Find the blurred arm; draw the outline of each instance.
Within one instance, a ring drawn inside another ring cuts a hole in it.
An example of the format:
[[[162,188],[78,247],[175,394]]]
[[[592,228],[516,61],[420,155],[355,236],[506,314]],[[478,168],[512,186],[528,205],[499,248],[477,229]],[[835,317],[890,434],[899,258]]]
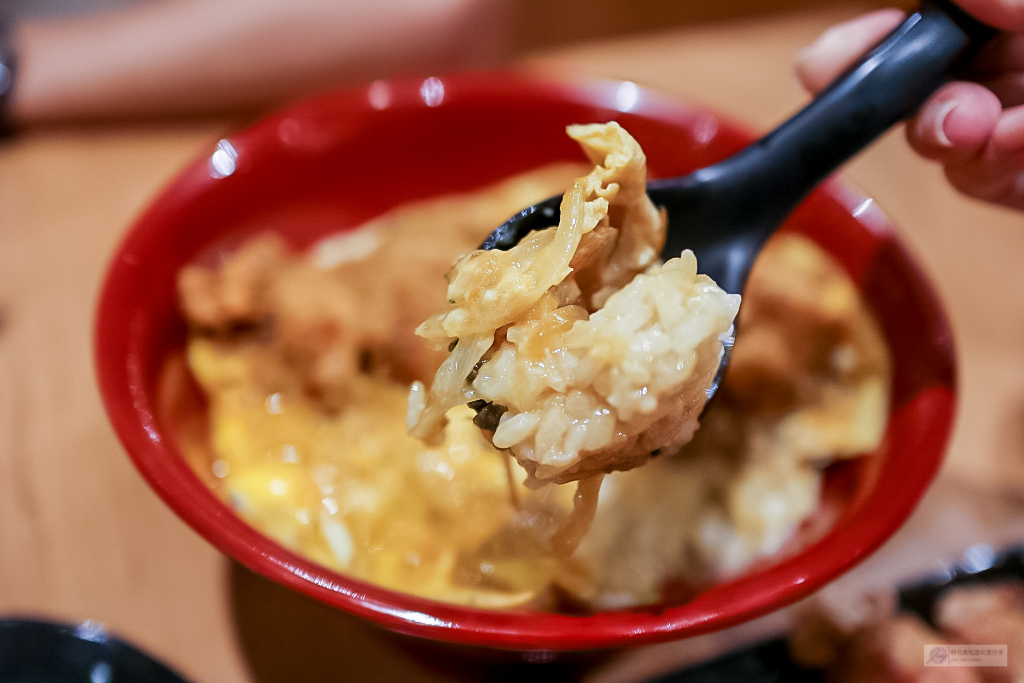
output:
[[[69,21],[28,23],[19,26],[14,39],[20,66],[11,101],[13,118],[20,123],[65,119],[157,115],[251,109],[327,86],[388,76],[404,72],[420,73],[485,65],[504,57],[504,0],[163,0],[128,11]]]

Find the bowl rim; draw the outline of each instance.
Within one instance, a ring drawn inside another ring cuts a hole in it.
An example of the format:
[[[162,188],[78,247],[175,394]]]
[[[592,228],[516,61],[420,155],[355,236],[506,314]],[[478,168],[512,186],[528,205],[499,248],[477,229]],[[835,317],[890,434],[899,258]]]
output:
[[[922,391],[915,398],[934,414],[928,438],[921,448],[920,467],[892,490],[898,494],[885,508],[845,526],[840,536],[832,532],[795,555],[763,569],[719,585],[690,602],[672,607],[577,616],[540,612],[490,610],[447,604],[394,591],[345,576],[284,548],[247,525],[210,491],[173,445],[162,437],[154,409],[146,397],[132,345],[139,336],[121,300],[126,279],[140,266],[132,251],[134,243],[156,230],[188,196],[215,181],[208,170],[209,155],[200,155],[150,201],[114,252],[102,286],[95,317],[94,360],[103,403],[122,445],[143,477],[173,511],[215,547],[257,573],[315,599],[400,632],[455,643],[516,650],[580,650],[660,642],[722,629],[773,611],[813,592],[869,555],[896,531],[914,508],[940,466],[955,412],[955,378]],[[627,81],[593,79],[570,83],[499,71],[442,76],[444,84],[491,94],[542,93],[572,102],[615,108],[616,95]],[[316,108],[324,102],[341,102],[365,109],[373,84],[312,97],[228,136],[234,140],[255,139],[289,115]],[[826,181],[827,193],[865,228],[902,251],[889,221],[876,207],[864,212],[868,197],[834,180]],[[739,132],[745,130],[709,107],[641,88],[643,95],[631,113],[666,118],[685,112],[706,112]],[[949,329],[938,295],[910,259],[932,317]],[[424,79],[397,79],[386,83],[393,92],[419,93]],[[948,361],[955,370],[955,355],[950,345]]]

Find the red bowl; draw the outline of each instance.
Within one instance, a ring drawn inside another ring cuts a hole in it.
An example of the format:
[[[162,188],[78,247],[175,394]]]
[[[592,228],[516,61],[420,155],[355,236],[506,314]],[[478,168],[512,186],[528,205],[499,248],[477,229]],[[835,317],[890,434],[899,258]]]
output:
[[[205,249],[272,226],[299,249],[332,232],[350,228],[399,204],[433,195],[473,189],[554,160],[583,160],[577,145],[563,133],[567,123],[618,120],[641,142],[654,177],[683,174],[728,155],[750,141],[750,135],[711,112],[639,89],[631,83],[602,82],[571,86],[541,83],[502,73],[383,83],[308,100],[230,137],[185,169],[139,218],[114,256],[100,298],[96,327],[96,360],[103,399],[113,424],[136,467],[171,508],[216,547],[258,573],[309,596],[401,632],[458,643],[510,649],[568,650],[653,643],[708,632],[756,617],[805,596],[860,561],[898,530],[938,470],[955,409],[955,366],[951,332],[935,294],[872,202],[832,181],[812,194],[784,228],[806,234],[838,258],[860,289],[882,325],[893,355],[892,408],[883,444],[876,453],[829,470],[824,504],[837,518],[830,532],[792,557],[706,590],[688,604],[581,616],[519,611],[491,611],[455,606],[395,592],[342,575],[287,550],[243,522],[210,491],[186,463],[160,410],[159,383],[162,366],[184,346],[184,327],[176,306],[175,273]]]

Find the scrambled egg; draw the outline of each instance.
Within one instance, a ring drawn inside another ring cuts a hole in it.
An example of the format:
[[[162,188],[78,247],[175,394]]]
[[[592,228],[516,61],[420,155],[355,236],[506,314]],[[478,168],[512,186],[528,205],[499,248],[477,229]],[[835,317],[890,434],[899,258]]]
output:
[[[550,580],[551,568],[541,566],[531,572],[508,572],[511,581],[497,576],[488,586],[452,581],[460,562],[514,520],[513,497],[522,501],[533,494],[510,477],[510,468],[518,466],[492,447],[472,423],[473,411],[463,405],[451,411],[443,445],[430,448],[405,432],[406,387],[361,375],[353,381],[351,406],[337,415],[328,415],[300,396],[254,392],[253,370],[262,360],[259,348],[231,348],[206,340],[193,340],[188,349],[188,365],[209,397],[210,436],[218,459],[211,464],[220,492],[241,516],[286,547],[356,577],[386,587],[442,600],[485,607],[504,607],[531,600]]]

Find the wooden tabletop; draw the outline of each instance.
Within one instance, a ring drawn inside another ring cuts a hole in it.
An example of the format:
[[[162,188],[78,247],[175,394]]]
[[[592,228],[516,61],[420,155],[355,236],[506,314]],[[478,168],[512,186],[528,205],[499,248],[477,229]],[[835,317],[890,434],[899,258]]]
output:
[[[116,243],[144,204],[184,163],[207,149],[231,124],[198,122],[37,130],[0,145],[0,615],[24,615],[76,622],[90,618],[146,649],[197,682],[377,680],[469,680],[528,673],[532,680],[578,678],[601,683],[636,680],[785,627],[786,611],[724,633],[592,659],[585,671],[574,662],[547,664],[467,663],[462,654],[424,649],[278,587],[227,560],[170,512],[135,472],[108,423],[97,392],[91,357],[91,324],[100,279]],[[938,168],[913,156],[896,130],[853,162],[844,174],[886,210],[935,283],[950,313],[958,344],[961,390],[957,425],[943,472],[907,526],[875,556],[825,590],[835,596],[928,572],[974,543],[1000,544],[1024,538],[1024,272],[1024,216],[962,198],[947,187]],[[592,75],[621,78],[708,103],[759,130],[770,127],[807,100],[791,73],[792,56],[824,28],[851,13],[830,11],[588,44],[531,57],[521,67],[556,79]]]

